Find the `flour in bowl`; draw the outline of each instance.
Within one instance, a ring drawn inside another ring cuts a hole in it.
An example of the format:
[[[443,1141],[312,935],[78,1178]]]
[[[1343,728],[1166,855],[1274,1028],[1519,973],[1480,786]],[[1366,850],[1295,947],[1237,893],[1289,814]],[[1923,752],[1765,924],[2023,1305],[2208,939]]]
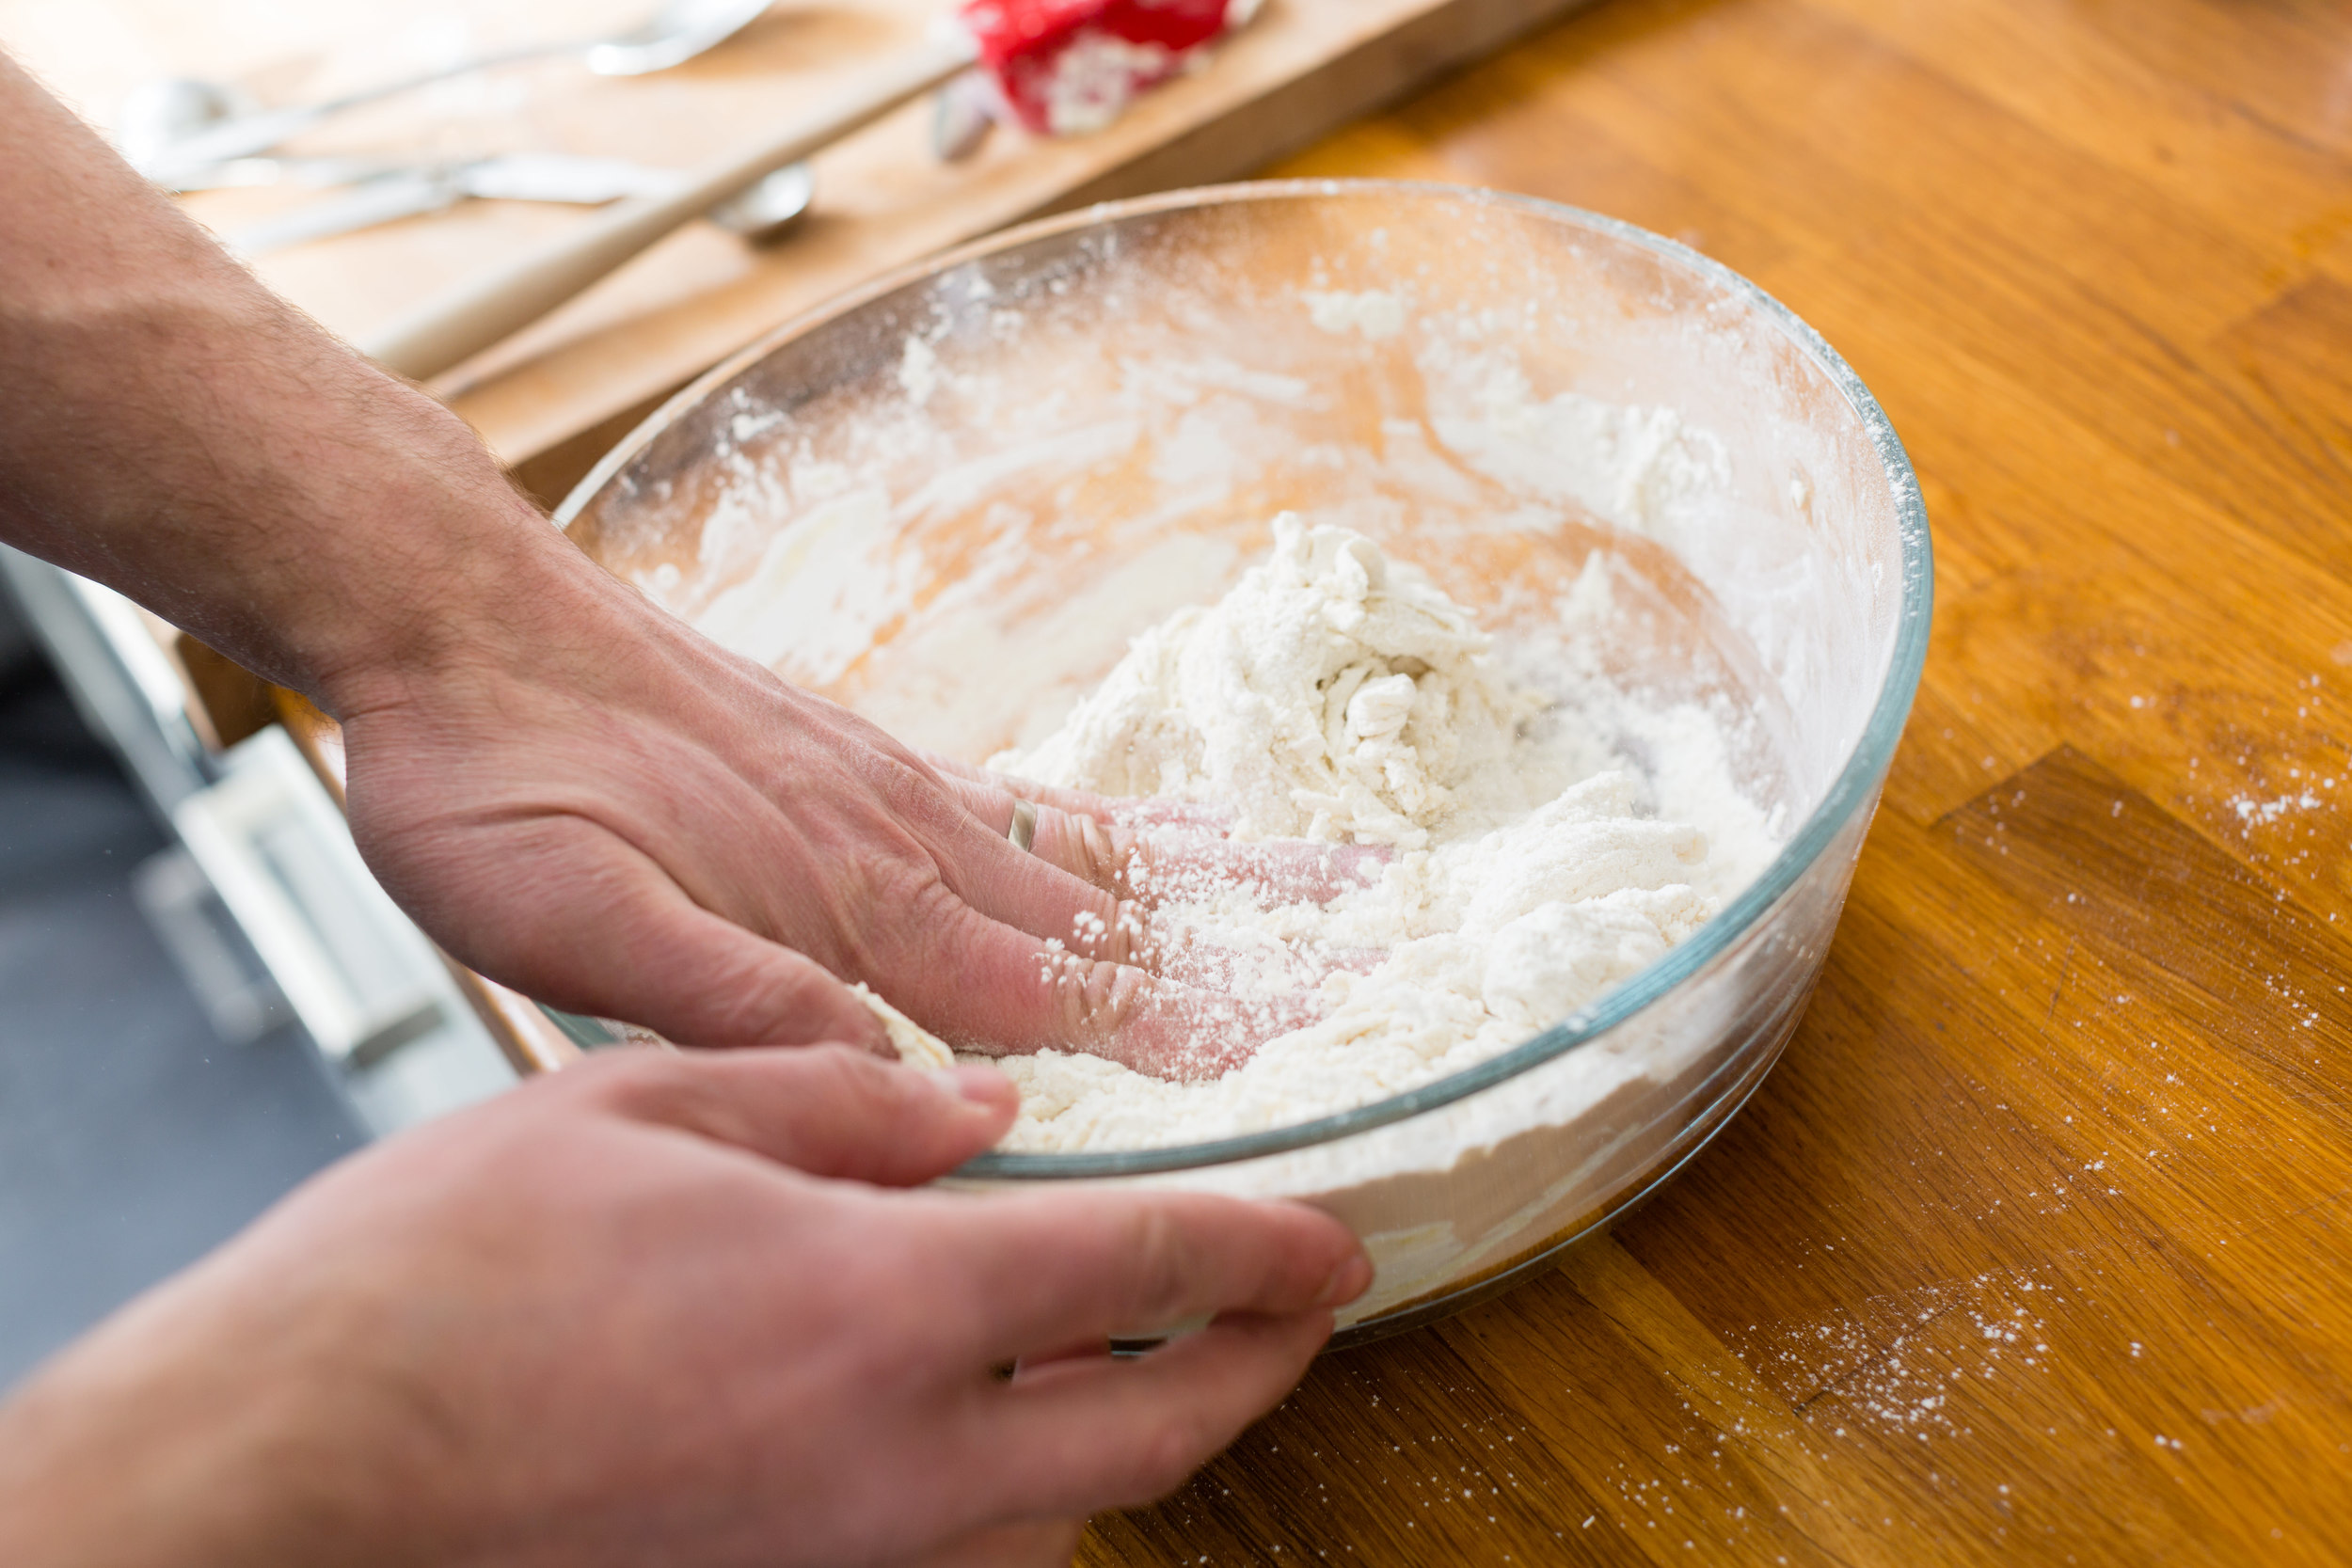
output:
[[[1073,1150],[1169,1146],[1293,1124],[1409,1090],[1506,1050],[1585,1006],[1686,939],[1763,868],[1779,846],[1777,824],[1738,788],[1723,727],[1698,702],[1645,702],[1601,676],[1589,641],[1608,619],[1609,562],[1597,555],[1561,608],[1557,641],[1498,643],[1424,575],[1353,531],[1277,518],[1274,550],[1215,605],[1184,610],[1147,632],[1057,731],[1034,747],[991,760],[1009,774],[1113,796],[1153,796],[1221,805],[1233,812],[1232,838],[1380,846],[1389,858],[1327,902],[1284,902],[1264,884],[1168,851],[1155,873],[1153,935],[1162,948],[1244,995],[1311,997],[1318,1019],[1264,1042],[1246,1063],[1206,1082],[1166,1082],[1091,1055],[1048,1051],[998,1063],[1022,1089],[1023,1109],[1004,1148]]]

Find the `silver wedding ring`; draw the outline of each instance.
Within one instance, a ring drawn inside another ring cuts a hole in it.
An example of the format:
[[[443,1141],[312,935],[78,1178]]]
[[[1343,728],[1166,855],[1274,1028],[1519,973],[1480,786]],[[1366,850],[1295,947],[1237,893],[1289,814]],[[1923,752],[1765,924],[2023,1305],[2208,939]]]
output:
[[[1025,852],[1031,850],[1039,818],[1039,807],[1033,802],[1025,799],[1015,798],[1012,817],[1006,836],[1015,847]]]

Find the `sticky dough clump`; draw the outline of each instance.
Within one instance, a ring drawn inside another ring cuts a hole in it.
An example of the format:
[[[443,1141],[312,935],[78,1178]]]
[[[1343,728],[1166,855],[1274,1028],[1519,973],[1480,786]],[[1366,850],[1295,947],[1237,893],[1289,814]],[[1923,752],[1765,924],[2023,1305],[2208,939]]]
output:
[[[1136,639],[1126,657],[1055,734],[1031,752],[1002,754],[992,763],[1009,773],[1109,794],[1217,802],[1236,810],[1235,839],[1281,837],[1422,848],[1453,815],[1462,781],[1508,758],[1518,722],[1538,705],[1510,690],[1493,669],[1487,636],[1420,571],[1389,562],[1369,538],[1337,527],[1308,528],[1288,513],[1274,520],[1275,549],[1216,605],[1186,608]]]

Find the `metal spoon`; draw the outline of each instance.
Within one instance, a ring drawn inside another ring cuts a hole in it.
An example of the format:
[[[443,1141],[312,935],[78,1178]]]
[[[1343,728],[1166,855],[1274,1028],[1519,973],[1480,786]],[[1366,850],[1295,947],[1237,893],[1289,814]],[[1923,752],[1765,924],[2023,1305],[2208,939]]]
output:
[[[812,206],[814,192],[813,173],[809,164],[802,161],[769,174],[736,196],[705,211],[706,219],[756,245],[771,242],[795,226]]]
[[[240,106],[248,101],[234,88],[190,79],[149,85],[126,102],[116,139],[131,162],[152,178],[252,156],[346,110],[458,75],[533,58],[577,54],[598,75],[628,76],[665,70],[689,60],[734,36],[769,8],[770,0],[670,0],[640,25],[606,39],[529,46],[482,56],[311,104],[259,111]]]
[[[397,157],[380,155],[324,156],[262,156],[232,160],[223,164],[176,170],[171,178],[155,182],[172,195],[224,189],[249,189],[284,185],[320,189],[347,185],[431,166],[413,155]]]
[[[587,45],[580,53],[589,71],[603,76],[631,76],[663,71],[683,63],[734,36],[769,8],[769,0],[670,0],[661,9],[635,29]]]
[[[516,153],[446,163],[380,169],[337,195],[303,204],[223,234],[230,248],[252,257],[452,207],[472,198],[597,205],[625,197],[658,195],[679,182],[676,173],[611,159],[544,153]],[[711,222],[755,245],[777,238],[807,211],[813,198],[813,175],[804,162],[774,172],[705,214]]]

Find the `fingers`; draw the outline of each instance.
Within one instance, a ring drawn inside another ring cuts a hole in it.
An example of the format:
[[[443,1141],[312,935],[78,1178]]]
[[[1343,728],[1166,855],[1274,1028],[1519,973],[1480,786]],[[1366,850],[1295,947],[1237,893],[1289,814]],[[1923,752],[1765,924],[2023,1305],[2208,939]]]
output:
[[[1084,1519],[1075,1518],[990,1527],[967,1533],[897,1564],[895,1568],[1069,1568],[1084,1530]]]
[[[891,1002],[953,1044],[995,1054],[1030,1053],[1041,1049],[1083,1050],[1155,1076],[1190,1081],[1215,1076],[1248,1059],[1260,1043],[1319,1017],[1314,998],[1295,993],[1244,999],[1154,977],[1139,967],[1087,958],[964,907],[930,921],[901,923],[887,933],[892,942],[879,953],[878,973],[885,974]]]
[[[1039,1370],[1048,1366],[1082,1360],[1096,1360],[1109,1357],[1113,1354],[1111,1341],[1105,1337],[1088,1337],[1065,1345],[1023,1354],[1014,1365],[1014,1377],[1032,1375]]]
[[[1327,899],[1364,881],[1387,857],[1377,849],[1290,843],[1244,845],[1166,830],[1142,834],[1065,807],[1100,802],[1066,792],[1048,792],[1026,852],[1005,838],[1017,804],[1002,780],[942,760],[933,776],[962,807],[969,826],[933,843],[934,861],[949,891],[987,920],[946,937],[935,929],[920,933],[884,968],[893,1000],[937,1031],[991,1053],[1075,1047],[1156,1076],[1185,1081],[1211,1078],[1248,1059],[1263,1041],[1318,1019],[1316,988],[1331,965],[1316,954],[1192,941],[1182,922],[1164,931],[1149,923],[1143,905],[1156,898],[1200,900],[1238,891],[1262,906]]]
[[[1041,804],[1029,854],[1120,898],[1136,898],[1149,882],[1147,851],[1141,838],[1131,829],[1110,825],[1093,816]],[[993,828],[998,816],[1009,820],[1015,798],[1005,794],[984,803],[985,809],[977,813],[984,825]]]
[[[474,879],[443,903],[455,907],[435,928],[459,960],[556,1007],[642,1024],[680,1044],[723,1047],[846,1041],[896,1059],[881,1024],[845,986],[814,961],[696,905],[651,858],[615,836],[578,817],[553,817],[515,827],[498,840],[500,877]]]
[[[887,1186],[914,1186],[930,1180],[992,1146],[1010,1123],[1019,1101],[1012,1084],[992,1069],[969,1068],[932,1073],[889,1064],[847,1047],[821,1046],[784,1051],[749,1050],[714,1054],[648,1051],[607,1053],[560,1075],[556,1082],[635,1120],[670,1126],[754,1152],[809,1174]]]
[[[1012,1384],[987,1388],[985,1439],[1007,1471],[1005,1501],[1023,1513],[1074,1515],[1143,1502],[1172,1488],[1294,1386],[1332,1328],[1330,1311],[1369,1286],[1372,1266],[1341,1223],[1300,1205],[1250,1203],[1195,1195],[1109,1195],[1097,1192],[995,1199],[978,1208],[938,1247],[958,1299],[974,1307],[977,1359],[1023,1361]],[[1099,1353],[1111,1334],[1145,1335],[1202,1317],[1210,1325],[1136,1361],[1118,1361]]]
[[[1024,784],[1018,792],[1002,776],[989,775],[979,780],[948,773],[942,781],[989,833],[1008,837],[1019,799],[1038,806],[1034,834],[1026,853],[1118,896],[1133,896],[1140,879],[1135,876],[1144,848],[1135,829],[1116,824],[1099,812],[1078,806],[1094,798]],[[1038,787],[1041,795],[1025,793]]]
[[[1021,850],[1002,835],[977,822],[942,855],[942,872],[953,891],[982,914],[1039,938],[1057,940],[1083,957],[1116,963],[1150,964],[1152,951],[1150,926],[1140,907],[1119,898],[1108,884],[1094,883],[1040,854]],[[1049,816],[1055,822],[1056,842],[1066,845],[1070,834],[1060,826],[1076,820],[1057,812],[1041,812],[1039,834],[1043,841]]]
[[[644,961],[610,983],[611,1004],[591,1010],[642,1023],[681,1045],[724,1048],[837,1041],[851,1043],[887,1061],[897,1057],[880,1022],[846,986],[811,960],[687,902],[679,895],[677,907],[642,920],[633,929],[628,957]],[[675,960],[666,967],[658,962],[664,950]]]
[[[1232,846],[1198,841],[1157,867],[1148,858],[1150,840],[1051,808],[1041,810],[1031,853],[1011,846],[994,824],[1011,817],[1011,798],[973,793],[973,827],[938,849],[940,868],[951,891],[988,921],[946,940],[936,928],[917,935],[932,951],[891,964],[893,1000],[935,1028],[991,1052],[1076,1047],[1163,1078],[1197,1080],[1215,1076],[1248,1059],[1263,1041],[1315,1021],[1321,969],[1287,954],[1228,951],[1223,946],[1167,941],[1134,902],[1113,896],[1118,887],[1161,886],[1195,897],[1239,886],[1262,903],[1310,893],[1320,897],[1358,874],[1363,852],[1304,845]],[[930,975],[942,1005],[929,1016],[907,997],[908,978]]]
[[[1248,1062],[1266,1041],[1311,1024],[1322,1016],[1316,999],[1305,995],[1244,996],[1162,980],[1152,981],[1129,1022],[1086,1046],[1089,1053],[1141,1073],[1171,1082],[1197,1083],[1211,1081]]]
[[[1069,1361],[1044,1368],[1003,1389],[995,1435],[1005,1452],[1017,1456],[1021,1502],[1036,1512],[1078,1513],[1143,1504],[1168,1493],[1293,1389],[1332,1328],[1328,1310],[1275,1317],[1236,1313],[1136,1360]]]
[[[1374,879],[1391,856],[1384,847],[1320,844],[1290,840],[1240,843],[1189,830],[1163,827],[1141,831],[1041,805],[1030,854],[1114,895],[1148,905],[1172,901],[1197,902],[1237,888],[1262,907],[1295,903],[1324,904]],[[975,797],[974,814],[993,832],[1010,824],[1012,796]]]
[[[1235,843],[1193,825],[1125,825],[1104,814],[1116,804],[1065,791],[1047,791],[1044,800],[1025,793],[1031,786],[993,775],[981,781],[952,774],[942,780],[991,834],[1004,837],[1011,823],[1017,796],[1040,806],[1030,854],[1120,898],[1152,904],[1170,899],[1197,900],[1228,889],[1246,888],[1259,904],[1324,903],[1372,879],[1391,857],[1386,848],[1289,841]],[[1093,801],[1092,810],[1073,809],[1079,801]]]
[[[1203,1195],[1089,1193],[1029,1194],[993,1200],[946,1243],[959,1299],[971,1306],[977,1350],[990,1363],[1068,1351],[1082,1340],[1151,1336],[1183,1323],[1230,1312],[1285,1317],[1339,1305],[1370,1284],[1370,1265],[1348,1227],[1329,1216],[1299,1204],[1249,1202]]]

